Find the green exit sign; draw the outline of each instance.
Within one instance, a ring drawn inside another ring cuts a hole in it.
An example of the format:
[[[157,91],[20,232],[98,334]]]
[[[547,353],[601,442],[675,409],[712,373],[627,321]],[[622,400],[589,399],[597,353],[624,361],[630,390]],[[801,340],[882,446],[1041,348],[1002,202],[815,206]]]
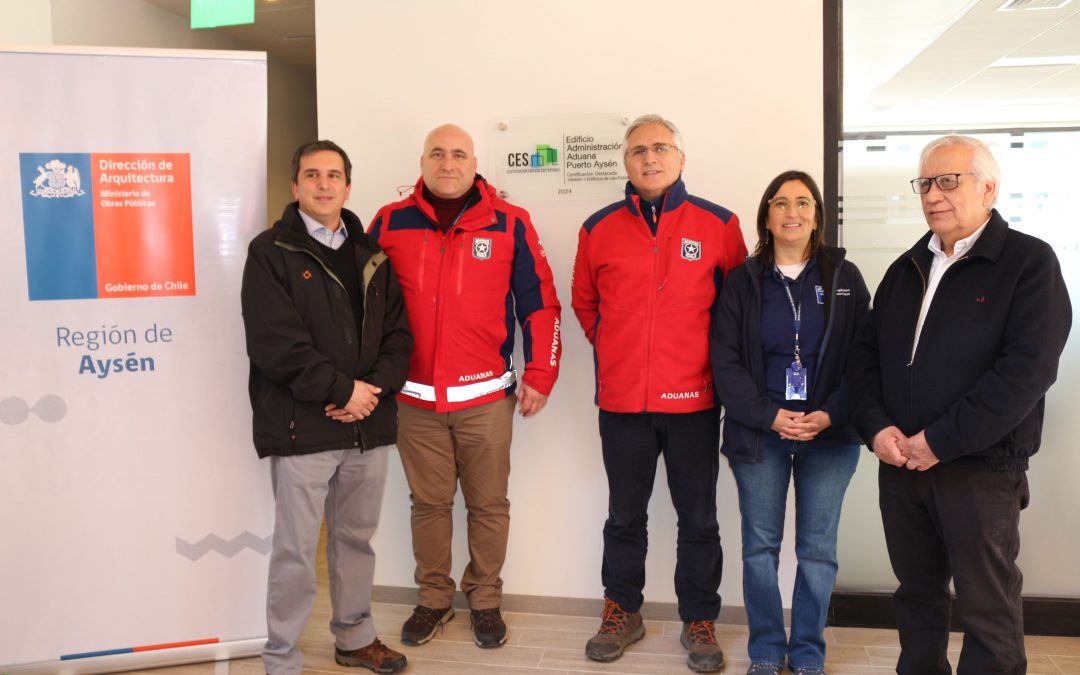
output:
[[[195,29],[246,24],[252,24],[255,20],[255,0],[191,0],[191,28]]]

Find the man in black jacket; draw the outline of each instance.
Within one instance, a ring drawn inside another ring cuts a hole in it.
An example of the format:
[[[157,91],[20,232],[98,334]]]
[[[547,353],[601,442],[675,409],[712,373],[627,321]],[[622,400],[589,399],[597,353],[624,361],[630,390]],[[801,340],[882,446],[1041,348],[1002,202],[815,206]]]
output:
[[[343,207],[351,188],[351,164],[345,152],[331,141],[313,141],[300,146],[292,159],[292,190],[297,201],[287,206],[280,221],[250,242],[241,295],[250,365],[249,392],[252,405],[254,443],[260,458],[269,456],[276,509],[267,598],[268,639],[262,656],[269,675],[300,674],[303,660],[297,644],[316,596],[315,553],[324,512],[327,526],[327,560],[333,611],[330,627],[336,639],[335,657],[338,664],[364,667],[388,674],[405,668],[406,658],[378,642],[370,608],[375,555],[369,543],[377,527],[387,470],[387,446],[395,442],[397,427],[395,394],[405,382],[412,345],[401,289],[384,252],[365,234],[359,219]]]
[[[897,673],[927,675],[952,673],[946,657],[950,609],[949,580],[953,579],[965,632],[957,673],[1026,673],[1021,600],[1022,575],[1016,564],[1019,548],[1018,516],[1029,500],[1026,473],[1029,457],[1039,449],[1046,391],[1056,379],[1058,361],[1071,327],[1071,305],[1057,258],[1047,243],[1012,229],[994,208],[1001,171],[984,143],[965,136],[946,136],[932,142],[922,151],[920,177],[912,181],[931,231],[890,266],[875,294],[873,311],[854,347],[848,368],[858,431],[879,458],[879,498],[890,561],[900,584],[893,598],[901,645]]]

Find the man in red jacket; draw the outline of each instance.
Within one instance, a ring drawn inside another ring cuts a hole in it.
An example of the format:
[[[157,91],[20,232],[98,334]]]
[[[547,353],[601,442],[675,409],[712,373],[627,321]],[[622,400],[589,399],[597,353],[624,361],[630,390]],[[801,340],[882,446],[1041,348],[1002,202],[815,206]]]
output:
[[[402,284],[415,341],[408,379],[400,395],[398,447],[413,500],[411,523],[420,602],[402,628],[403,644],[425,644],[453,615],[454,581],[451,577],[452,505],[459,479],[467,511],[470,560],[460,582],[470,608],[474,641],[482,648],[501,646],[507,637],[500,611],[502,586],[500,574],[505,558],[509,524],[508,482],[512,420],[516,401],[522,416],[530,417],[543,409],[558,374],[560,351],[560,307],[547,259],[527,212],[500,199],[493,188],[478,173],[472,138],[461,128],[445,124],[427,135],[420,164],[422,176],[408,198],[382,208],[372,222],[371,235],[388,254]],[[523,335],[523,371],[519,385],[513,358],[515,314]]]
[[[600,435],[609,489],[609,515],[604,527],[603,580],[606,600],[600,630],[585,646],[588,658],[610,662],[645,634],[641,616],[647,543],[647,509],[660,453],[664,455],[670,493],[679,518],[675,586],[690,670],[705,672],[720,670],[724,658],[716,642],[714,622],[719,612],[722,553],[716,516],[716,486],[719,462],[718,403],[713,396],[708,341],[715,302],[726,273],[743,262],[747,252],[737,217],[728,210],[687,193],[680,176],[685,162],[682,139],[674,124],[655,114],[637,118],[626,131],[624,161],[629,180],[625,199],[595,213],[581,227],[572,286],[572,306],[594,350]]]

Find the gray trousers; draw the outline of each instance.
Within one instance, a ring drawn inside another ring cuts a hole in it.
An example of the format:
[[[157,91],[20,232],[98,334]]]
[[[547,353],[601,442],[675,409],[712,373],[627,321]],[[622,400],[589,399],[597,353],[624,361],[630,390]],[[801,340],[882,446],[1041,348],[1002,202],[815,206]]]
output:
[[[271,476],[276,505],[275,522],[267,595],[267,622],[268,638],[263,650],[264,669],[271,675],[300,675],[303,659],[297,643],[316,599],[316,551],[324,510],[327,527],[327,562],[332,613],[330,629],[336,639],[336,646],[344,650],[358,649],[371,643],[377,637],[370,607],[375,559],[370,540],[377,529],[387,471],[387,446],[361,452],[354,449],[322,452],[299,456],[271,457]]]

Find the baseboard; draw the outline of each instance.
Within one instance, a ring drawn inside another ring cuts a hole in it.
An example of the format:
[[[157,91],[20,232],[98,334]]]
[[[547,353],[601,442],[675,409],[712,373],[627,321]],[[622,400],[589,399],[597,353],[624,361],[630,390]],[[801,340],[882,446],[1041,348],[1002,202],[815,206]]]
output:
[[[603,598],[580,598],[503,594],[502,611],[577,616],[599,617],[603,608]],[[416,588],[389,586],[375,586],[373,590],[373,601],[410,605],[416,603]],[[645,619],[662,621],[679,621],[677,605],[673,603],[645,601],[641,611]],[[726,606],[721,608],[718,622],[728,624],[747,624],[744,606]],[[459,609],[467,609],[468,605],[463,594],[459,590],[455,595],[453,606]]]
[[[891,593],[864,593],[838,592],[833,594],[829,611],[829,625],[839,626],[881,628],[895,628]],[[1023,601],[1024,631],[1026,635],[1044,635],[1080,637],[1080,599],[1058,598],[1025,597]],[[952,615],[952,629],[961,632],[963,628],[958,618],[958,613],[954,611]]]
[[[829,611],[828,625],[837,626],[895,629],[891,593],[871,593],[837,592],[832,595]],[[1080,637],[1080,599],[1028,597],[1023,599],[1025,628],[1025,634]],[[578,616],[599,617],[603,607],[603,599],[504,594],[502,607],[503,611]],[[373,590],[373,599],[378,602],[411,605],[416,603],[416,589],[411,587],[377,586]],[[642,608],[642,613],[646,619],[665,621],[679,621],[676,603],[646,602]],[[723,606],[717,622],[727,624],[746,624],[747,620],[744,607],[740,605]],[[467,609],[468,605],[463,594],[457,591],[453,604],[457,609]],[[953,630],[963,631],[955,612],[953,616]],[[785,619],[789,619],[789,611],[785,609]]]

